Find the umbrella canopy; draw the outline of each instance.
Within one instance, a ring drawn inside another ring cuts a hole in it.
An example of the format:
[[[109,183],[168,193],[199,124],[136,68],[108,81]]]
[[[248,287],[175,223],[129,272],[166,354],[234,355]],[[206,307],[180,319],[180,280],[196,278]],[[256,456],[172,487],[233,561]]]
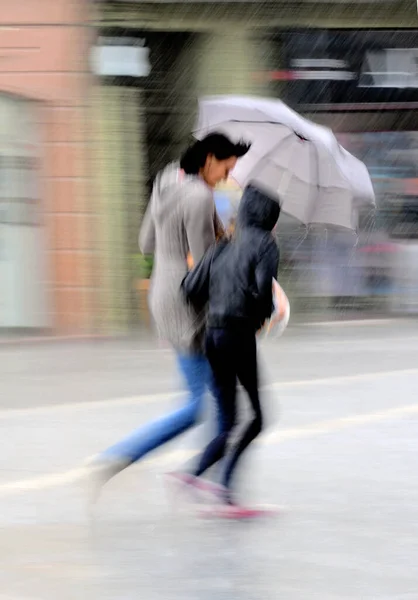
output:
[[[356,229],[358,208],[365,205],[375,206],[375,198],[370,177],[365,165],[344,149],[337,141],[331,130],[315,124],[299,115],[282,102],[254,97],[227,96],[201,98],[199,105],[199,116],[194,135],[199,139],[215,131],[223,133],[235,141],[242,140],[253,143],[251,149],[238,163],[231,176],[243,187],[251,182],[273,195],[277,195],[282,205],[282,210],[305,224],[320,223]]]

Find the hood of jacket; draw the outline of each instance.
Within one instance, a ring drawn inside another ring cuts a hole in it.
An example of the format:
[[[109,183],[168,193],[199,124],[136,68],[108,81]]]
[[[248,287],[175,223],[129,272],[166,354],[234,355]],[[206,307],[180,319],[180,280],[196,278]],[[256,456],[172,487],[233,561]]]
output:
[[[281,210],[279,202],[257,188],[253,185],[248,185],[245,189],[240,203],[237,218],[237,229],[242,229],[250,227],[261,229],[265,231],[272,231],[277,222]]]

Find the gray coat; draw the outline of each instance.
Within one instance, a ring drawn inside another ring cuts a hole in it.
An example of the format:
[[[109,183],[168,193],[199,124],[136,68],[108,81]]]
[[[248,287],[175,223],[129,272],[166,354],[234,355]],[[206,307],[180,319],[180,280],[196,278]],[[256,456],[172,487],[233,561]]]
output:
[[[202,336],[205,316],[196,314],[185,301],[180,288],[183,279],[187,272],[187,256],[190,252],[196,264],[221,232],[222,227],[216,211],[212,191],[199,177],[186,175],[181,171],[177,162],[169,165],[157,176],[148,208],[144,217],[139,236],[139,245],[142,253],[154,253],[154,262],[149,299],[151,311],[160,336],[171,343],[174,348],[182,352],[199,352],[202,348]]]

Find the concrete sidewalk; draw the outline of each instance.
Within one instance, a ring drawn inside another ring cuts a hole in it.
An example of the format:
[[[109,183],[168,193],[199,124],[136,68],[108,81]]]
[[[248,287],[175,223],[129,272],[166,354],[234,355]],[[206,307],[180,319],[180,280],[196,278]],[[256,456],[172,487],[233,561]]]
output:
[[[405,363],[399,349],[402,343],[417,352],[418,336],[393,336],[385,349],[391,357],[392,371],[375,372],[372,356],[383,356],[382,343],[377,333],[363,341],[363,352],[348,334],[328,339],[329,349],[318,338],[314,352],[333,362],[343,347],[349,370],[311,376],[307,367],[316,354],[297,339],[287,345],[286,377],[281,378],[276,354],[265,349],[264,354],[270,377],[270,389],[263,394],[268,428],[246,458],[238,483],[240,492],[247,501],[272,503],[281,507],[277,516],[248,523],[202,520],[184,496],[174,505],[159,475],[190,460],[208,438],[210,422],[150,456],[147,461],[124,472],[105,489],[93,522],[89,521],[85,496],[77,468],[83,459],[168,409],[180,400],[161,395],[114,398],[41,407],[33,404],[21,411],[7,409],[0,412],[2,451],[0,478],[0,598],[11,600],[135,599],[166,600],[278,600],[387,600],[418,598],[418,484],[416,464],[418,430],[417,369]],[[91,376],[122,382],[118,374],[129,375],[122,362],[114,362],[111,370],[104,362]],[[63,391],[70,381],[72,369],[86,359],[85,354],[67,366],[67,375],[55,373]],[[68,361],[68,355],[54,358],[61,369]],[[26,369],[34,369],[23,352]],[[159,377],[168,364],[158,365]],[[290,363],[297,369],[292,378]]]

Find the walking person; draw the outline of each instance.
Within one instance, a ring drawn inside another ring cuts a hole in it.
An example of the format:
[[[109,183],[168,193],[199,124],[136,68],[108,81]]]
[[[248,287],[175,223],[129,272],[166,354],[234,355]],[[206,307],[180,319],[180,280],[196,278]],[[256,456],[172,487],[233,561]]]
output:
[[[194,471],[189,474],[178,473],[176,477],[186,484],[216,492],[224,504],[234,509],[239,509],[233,493],[236,467],[244,451],[261,432],[263,425],[262,410],[259,397],[256,334],[270,317],[273,309],[272,284],[277,275],[279,260],[279,251],[272,233],[280,214],[279,203],[252,186],[248,186],[245,190],[241,201],[234,235],[231,241],[213,259],[209,252],[195,269],[205,271],[204,261],[211,261],[209,282],[206,345],[206,354],[212,370],[217,391],[216,399],[220,423],[219,431],[203,452]],[[236,423],[237,404],[236,400],[237,380],[241,383],[248,396],[252,412],[251,420],[235,447],[225,456],[231,433]],[[223,458],[224,462],[221,474],[220,486],[214,486],[197,478]],[[190,291],[194,274],[193,270],[184,284],[186,296]]]
[[[223,235],[223,230],[215,209],[213,189],[218,183],[226,179],[240,157],[246,154],[250,146],[242,143],[234,144],[227,137],[215,133],[193,144],[185,153],[179,163],[170,164],[158,175],[154,184],[151,199],[142,224],[139,237],[140,250],[144,253],[154,253],[154,266],[151,279],[150,308],[160,337],[169,342],[176,354],[178,367],[186,384],[188,396],[185,404],[171,413],[138,429],[88,462],[92,473],[92,500],[96,499],[101,488],[109,479],[134,462],[192,427],[199,419],[205,393],[211,381],[210,367],[204,354],[204,314],[198,314],[185,300],[181,290],[181,283],[188,270],[188,256],[196,264],[217,238]]]

